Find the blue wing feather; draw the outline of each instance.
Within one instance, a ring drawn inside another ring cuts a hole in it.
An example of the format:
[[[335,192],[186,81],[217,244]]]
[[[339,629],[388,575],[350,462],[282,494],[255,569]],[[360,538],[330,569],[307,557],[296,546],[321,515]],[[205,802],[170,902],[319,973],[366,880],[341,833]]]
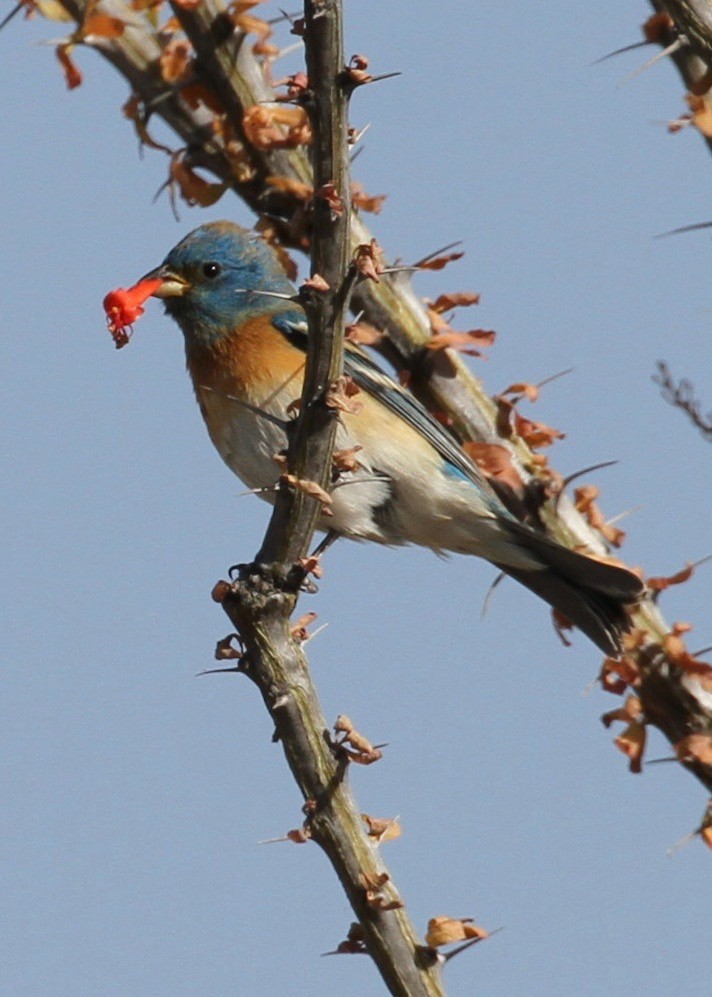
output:
[[[449,472],[470,482],[484,493],[500,513],[509,518],[509,514],[497,497],[480,471],[454,439],[413,395],[405,391],[390,377],[365,352],[347,342],[344,357],[344,371],[363,390],[378,400],[421,434],[441,456],[446,463]],[[301,348],[305,350],[308,327],[304,314],[295,308],[275,316],[274,325]]]

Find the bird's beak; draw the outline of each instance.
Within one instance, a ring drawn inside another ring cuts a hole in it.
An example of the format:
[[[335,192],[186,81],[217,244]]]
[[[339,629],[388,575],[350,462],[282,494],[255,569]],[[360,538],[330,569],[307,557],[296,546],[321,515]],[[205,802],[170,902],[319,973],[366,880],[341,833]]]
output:
[[[144,275],[139,283],[149,280],[161,280],[160,284],[153,292],[151,296],[162,298],[179,297],[185,294],[190,288],[190,283],[185,279],[175,273],[165,265],[164,264]]]

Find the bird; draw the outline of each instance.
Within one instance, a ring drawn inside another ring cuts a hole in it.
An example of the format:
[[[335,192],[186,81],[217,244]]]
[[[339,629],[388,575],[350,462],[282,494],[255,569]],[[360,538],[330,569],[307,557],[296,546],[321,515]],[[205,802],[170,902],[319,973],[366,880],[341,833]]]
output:
[[[409,392],[396,382],[363,349],[347,343],[343,372],[359,388],[358,403],[339,413],[335,449],[357,453],[357,460],[331,484],[328,520],[322,513],[317,527],[330,535],[392,546],[419,545],[439,553],[478,555],[531,590],[582,631],[608,656],[621,656],[623,635],[631,628],[630,608],[645,594],[642,581],[629,569],[570,549],[516,518],[501,501],[484,475],[444,426]],[[293,404],[301,396],[309,325],[296,291],[273,248],[255,233],[227,220],[202,224],[171,249],[161,264],[142,278],[183,332],[187,367],[209,436],[226,465],[255,493],[274,502],[279,470],[274,456],[285,453]]]

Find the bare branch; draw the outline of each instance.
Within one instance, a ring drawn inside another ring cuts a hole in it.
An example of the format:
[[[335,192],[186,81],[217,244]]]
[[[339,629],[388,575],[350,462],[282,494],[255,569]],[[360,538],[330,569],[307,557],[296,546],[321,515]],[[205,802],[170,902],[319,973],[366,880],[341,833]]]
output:
[[[671,405],[684,411],[691,421],[700,431],[705,439],[712,440],[712,411],[705,416],[701,413],[701,404],[694,396],[694,387],[690,381],[684,378],[676,383],[665,361],[658,361],[658,374],[653,376],[653,381],[660,385],[663,398]]]

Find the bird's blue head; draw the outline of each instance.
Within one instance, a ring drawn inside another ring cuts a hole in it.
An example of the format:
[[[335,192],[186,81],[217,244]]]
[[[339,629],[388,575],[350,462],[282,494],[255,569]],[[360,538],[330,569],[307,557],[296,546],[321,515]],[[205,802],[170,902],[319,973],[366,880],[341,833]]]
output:
[[[295,291],[273,250],[253,233],[227,220],[203,225],[191,232],[169,252],[161,265],[142,279],[161,279],[162,283],[153,294],[164,300],[166,311],[181,327],[188,343],[209,344],[227,335],[250,318],[265,313],[275,313],[296,307],[287,300]]]

